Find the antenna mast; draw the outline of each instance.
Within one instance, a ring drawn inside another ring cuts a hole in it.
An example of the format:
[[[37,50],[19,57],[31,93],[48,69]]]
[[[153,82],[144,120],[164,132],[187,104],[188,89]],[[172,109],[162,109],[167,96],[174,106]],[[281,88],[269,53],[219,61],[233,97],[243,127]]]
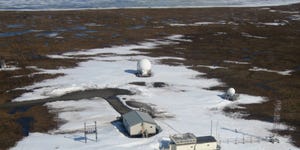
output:
[[[280,117],[281,105],[282,105],[280,100],[276,100],[275,103],[274,111],[273,126],[273,135],[274,137],[277,132],[278,128],[280,124],[279,125],[280,121]]]

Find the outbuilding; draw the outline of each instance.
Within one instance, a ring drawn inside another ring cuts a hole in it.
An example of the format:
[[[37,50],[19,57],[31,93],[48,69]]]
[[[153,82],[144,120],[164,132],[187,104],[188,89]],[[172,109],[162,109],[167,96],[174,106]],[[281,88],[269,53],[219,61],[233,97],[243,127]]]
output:
[[[157,130],[157,125],[150,115],[147,113],[146,113],[139,111],[131,111],[129,112],[124,114],[122,117],[123,124],[125,128],[130,136],[139,136],[148,137],[148,135],[151,135],[156,134]]]
[[[208,136],[196,137],[194,134],[190,133],[185,133],[183,134],[178,134],[170,136],[171,141],[169,145],[169,150],[217,150],[218,148],[218,147],[216,139],[212,136]]]

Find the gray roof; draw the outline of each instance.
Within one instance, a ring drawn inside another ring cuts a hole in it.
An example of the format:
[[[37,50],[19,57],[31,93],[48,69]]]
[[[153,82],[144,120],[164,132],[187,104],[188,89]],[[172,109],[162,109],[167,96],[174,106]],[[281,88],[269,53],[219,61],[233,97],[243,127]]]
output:
[[[151,124],[155,124],[156,125],[155,121],[152,118],[149,114],[143,112],[137,111],[131,111],[123,115],[123,119],[125,119],[129,125],[129,126],[133,126],[134,125],[142,122],[146,122]]]
[[[196,144],[197,140],[196,136],[194,134],[190,133],[185,133],[183,134],[177,134],[170,136],[171,141],[177,145],[193,144]]]
[[[200,137],[197,137],[197,143],[201,144],[199,143],[205,143],[216,142],[216,139],[212,136],[204,136]]]

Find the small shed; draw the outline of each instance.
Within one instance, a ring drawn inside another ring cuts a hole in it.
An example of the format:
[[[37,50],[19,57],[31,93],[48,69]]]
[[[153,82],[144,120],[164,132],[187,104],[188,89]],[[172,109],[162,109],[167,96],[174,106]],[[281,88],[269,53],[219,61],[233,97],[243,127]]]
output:
[[[157,133],[156,132],[157,125],[150,115],[146,113],[138,111],[131,111],[127,113],[126,113],[122,116],[122,120],[125,128],[130,136],[137,136],[141,135],[144,137],[148,137],[148,135],[152,135]]]
[[[193,134],[191,133],[185,133],[183,134],[178,134],[170,136],[171,141],[169,146],[169,150],[217,150],[218,148],[217,142],[215,138],[213,136],[209,136],[197,137]]]

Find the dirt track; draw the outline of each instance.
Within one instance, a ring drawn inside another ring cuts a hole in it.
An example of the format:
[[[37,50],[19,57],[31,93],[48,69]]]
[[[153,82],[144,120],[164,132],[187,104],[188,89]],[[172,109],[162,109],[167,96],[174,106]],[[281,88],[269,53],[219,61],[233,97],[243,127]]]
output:
[[[122,89],[110,88],[106,88],[108,89],[94,89],[82,91],[79,91],[68,93],[64,95],[57,97],[42,99],[34,100],[19,102],[13,102],[2,104],[0,105],[0,109],[2,108],[9,109],[13,109],[19,107],[30,107],[38,105],[42,105],[48,102],[59,101],[78,100],[95,98],[96,97],[101,97],[107,101],[114,109],[122,115],[130,110],[128,107],[123,104],[117,96],[120,95],[133,95],[130,91]]]

